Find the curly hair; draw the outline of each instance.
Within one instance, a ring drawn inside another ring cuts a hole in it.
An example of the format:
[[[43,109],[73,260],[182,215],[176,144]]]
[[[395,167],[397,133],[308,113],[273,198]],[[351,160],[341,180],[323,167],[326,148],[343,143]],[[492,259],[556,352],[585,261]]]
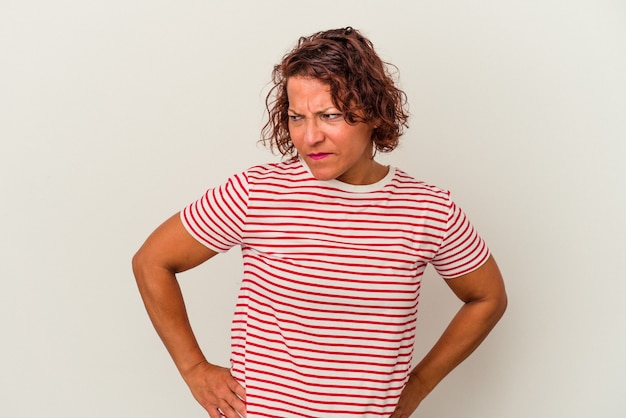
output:
[[[307,37],[301,37],[295,47],[283,57],[282,61],[274,67],[272,74],[273,85],[266,98],[268,120],[262,129],[261,142],[272,150],[276,149],[284,156],[297,154],[288,130],[288,116],[289,100],[287,94],[287,82],[290,77],[298,76],[315,78],[329,85],[333,103],[344,116],[345,121],[352,125],[360,122],[371,123],[375,126],[372,135],[372,140],[377,151],[390,152],[398,145],[399,138],[407,127],[408,116],[406,94],[395,86],[389,67],[396,67],[382,61],[375,51],[372,43],[358,31],[350,27],[319,32]]]

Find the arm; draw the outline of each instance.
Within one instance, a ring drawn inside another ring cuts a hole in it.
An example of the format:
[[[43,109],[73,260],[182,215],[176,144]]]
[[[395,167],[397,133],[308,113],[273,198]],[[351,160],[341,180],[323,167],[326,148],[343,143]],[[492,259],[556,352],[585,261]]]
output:
[[[245,416],[245,390],[231,375],[229,370],[209,363],[202,353],[191,328],[176,274],[194,267],[213,257],[216,253],[195,240],[185,229],[177,213],[159,226],[149,237],[133,258],[132,264],[138,287],[150,319],[182,376],[196,399],[207,411],[211,418],[219,418],[218,408],[228,417]]]
[[[462,276],[446,281],[450,288],[464,303],[435,345],[416,367],[411,371],[409,379],[402,393],[392,418],[408,418],[417,408],[421,402],[443,378],[474,351],[486,337],[504,313],[507,303],[507,298],[501,274],[494,259],[490,257],[483,265],[474,271]]]

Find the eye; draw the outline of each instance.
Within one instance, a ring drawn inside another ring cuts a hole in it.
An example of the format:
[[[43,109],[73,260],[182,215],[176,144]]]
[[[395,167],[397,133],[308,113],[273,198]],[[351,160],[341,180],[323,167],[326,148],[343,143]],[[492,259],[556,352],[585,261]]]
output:
[[[302,117],[299,115],[288,115],[288,118],[289,122],[295,122],[301,120]]]
[[[330,121],[333,120],[342,119],[343,117],[344,116],[340,113],[325,113],[321,115],[321,117],[322,119]]]

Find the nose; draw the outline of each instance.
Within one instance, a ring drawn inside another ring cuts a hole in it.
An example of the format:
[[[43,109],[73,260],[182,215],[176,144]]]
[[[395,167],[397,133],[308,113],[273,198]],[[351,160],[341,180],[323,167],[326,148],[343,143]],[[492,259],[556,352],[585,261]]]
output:
[[[324,135],[319,126],[316,119],[315,119],[305,121],[304,141],[308,146],[312,146],[318,143],[323,141]]]

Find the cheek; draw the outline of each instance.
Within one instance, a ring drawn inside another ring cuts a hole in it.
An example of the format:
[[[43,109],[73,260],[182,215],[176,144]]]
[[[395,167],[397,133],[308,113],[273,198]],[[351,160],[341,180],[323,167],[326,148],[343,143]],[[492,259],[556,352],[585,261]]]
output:
[[[357,130],[352,131],[349,137],[349,146],[355,151],[360,150],[358,151],[367,149],[372,146],[372,133],[370,129],[361,128]]]
[[[289,134],[291,141],[296,147],[299,146],[302,141],[303,136],[300,129],[292,127],[290,127],[289,130]]]

